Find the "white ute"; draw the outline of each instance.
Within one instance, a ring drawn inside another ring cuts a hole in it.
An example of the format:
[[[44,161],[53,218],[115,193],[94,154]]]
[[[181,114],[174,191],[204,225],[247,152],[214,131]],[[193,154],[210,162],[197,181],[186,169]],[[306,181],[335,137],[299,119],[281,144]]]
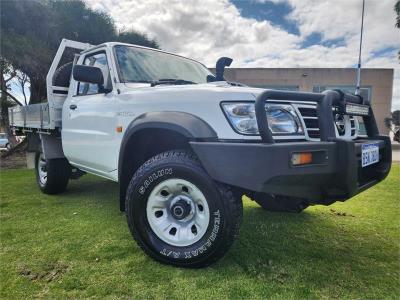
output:
[[[218,60],[215,77],[203,64],[193,60],[155,49],[120,43],[106,43],[96,46],[63,39],[47,76],[48,102],[9,109],[10,125],[16,132],[28,134],[28,150],[35,158],[37,184],[44,193],[55,194],[65,191],[69,179],[76,179],[87,172],[118,182],[120,187],[120,209],[126,213],[129,227],[134,238],[143,250],[158,261],[182,267],[203,267],[215,262],[225,254],[237,236],[242,218],[242,195],[246,194],[267,210],[299,212],[311,204],[330,204],[336,201],[343,201],[384,179],[390,170],[391,159],[390,142],[386,137],[379,135],[370,104],[359,96],[347,95],[339,91],[329,91],[319,94],[258,89],[226,81],[223,76],[224,67],[230,65],[229,57]],[[367,136],[358,136],[358,118],[363,118],[367,131]]]

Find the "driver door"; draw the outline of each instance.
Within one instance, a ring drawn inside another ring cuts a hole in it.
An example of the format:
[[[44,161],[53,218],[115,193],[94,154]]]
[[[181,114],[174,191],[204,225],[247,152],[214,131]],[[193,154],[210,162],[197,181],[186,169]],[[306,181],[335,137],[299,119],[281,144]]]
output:
[[[117,104],[114,92],[104,93],[104,89],[96,84],[77,82],[75,84],[76,89],[75,93],[72,97],[68,97],[63,107],[63,120],[62,137],[64,153],[72,164],[84,170],[102,175],[105,175],[117,168],[117,160],[118,154],[117,144],[116,119]],[[102,71],[104,79],[104,86],[112,88],[111,77],[107,54],[106,50],[98,50],[93,53],[86,54],[85,57],[78,60],[78,64],[99,67]]]

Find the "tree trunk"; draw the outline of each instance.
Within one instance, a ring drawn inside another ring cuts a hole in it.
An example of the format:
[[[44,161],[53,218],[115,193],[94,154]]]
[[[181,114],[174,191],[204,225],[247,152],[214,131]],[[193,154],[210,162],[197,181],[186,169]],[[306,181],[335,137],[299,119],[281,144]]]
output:
[[[7,95],[4,93],[2,93],[0,103],[1,101],[1,120],[0,124],[2,128],[3,128],[7,138],[12,148],[16,146],[18,143],[16,138],[9,126],[8,108],[7,101]]]
[[[4,70],[2,67],[0,71],[1,72],[0,81],[1,88],[0,105],[0,111],[1,109],[0,116],[1,114],[0,120],[0,124],[3,129],[10,144],[13,147],[17,145],[17,140],[10,128],[9,125],[8,109],[9,105],[7,93],[3,92],[7,90],[7,87],[6,82],[4,78]]]

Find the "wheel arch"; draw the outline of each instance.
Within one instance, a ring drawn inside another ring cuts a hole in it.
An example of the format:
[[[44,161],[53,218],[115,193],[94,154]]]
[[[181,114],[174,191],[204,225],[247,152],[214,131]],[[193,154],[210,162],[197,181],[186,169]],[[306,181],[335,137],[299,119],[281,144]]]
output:
[[[217,140],[217,134],[209,124],[197,116],[188,113],[171,111],[169,112],[156,112],[146,113],[141,115],[131,122],[125,131],[121,144],[118,163],[118,178],[120,189],[120,210],[125,211],[125,200],[126,190],[129,183],[130,179],[139,167],[147,160],[155,155],[169,150],[178,149],[190,149],[189,141],[213,141]]]

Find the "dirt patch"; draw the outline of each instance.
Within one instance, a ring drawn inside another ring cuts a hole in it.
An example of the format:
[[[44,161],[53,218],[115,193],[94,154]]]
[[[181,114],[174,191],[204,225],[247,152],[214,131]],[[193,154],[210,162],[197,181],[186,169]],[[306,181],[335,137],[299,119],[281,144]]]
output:
[[[68,268],[69,267],[63,264],[57,263],[55,264],[49,265],[45,270],[36,272],[25,266],[20,269],[19,274],[24,277],[28,278],[30,280],[35,281],[37,280],[46,282],[50,282],[55,280],[59,278],[65,273],[67,272]]]
[[[283,284],[288,280],[290,279],[290,274],[288,272],[284,271],[280,271],[274,275],[274,278],[278,283]]]
[[[347,217],[345,216],[351,217],[355,217],[354,215],[346,213],[347,212],[340,212],[333,209],[330,209],[330,212],[335,215],[338,216]]]
[[[0,169],[13,169],[26,168],[26,156],[25,151],[19,151],[15,152],[8,156],[4,157],[3,156],[3,151],[1,151],[0,154]]]

